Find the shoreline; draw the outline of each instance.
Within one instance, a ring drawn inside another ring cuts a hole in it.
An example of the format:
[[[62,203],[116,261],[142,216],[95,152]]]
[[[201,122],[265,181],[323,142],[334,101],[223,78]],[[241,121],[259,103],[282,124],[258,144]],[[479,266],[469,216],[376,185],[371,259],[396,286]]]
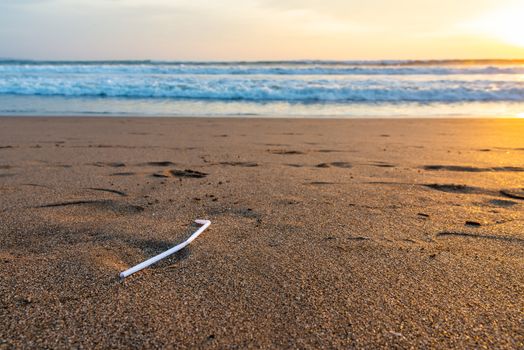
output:
[[[524,120],[524,117],[503,115],[483,116],[466,115],[446,116],[392,116],[388,117],[380,116],[373,117],[367,116],[349,116],[345,117],[341,116],[321,116],[317,115],[307,116],[290,116],[250,115],[220,115],[216,116],[208,115],[172,115],[168,114],[164,115],[138,115],[117,114],[113,115],[103,114],[66,114],[62,115],[58,114],[22,114],[18,115],[8,114],[0,114],[0,119],[14,119],[18,118],[33,119],[88,119],[92,118],[101,119],[139,119],[152,120],[157,119],[162,120],[171,119],[190,120],[194,119],[199,120],[275,120],[311,120],[320,121],[324,120],[341,121],[363,121],[367,120],[384,121],[393,121],[398,120],[402,121],[413,120],[436,121],[443,120]]]

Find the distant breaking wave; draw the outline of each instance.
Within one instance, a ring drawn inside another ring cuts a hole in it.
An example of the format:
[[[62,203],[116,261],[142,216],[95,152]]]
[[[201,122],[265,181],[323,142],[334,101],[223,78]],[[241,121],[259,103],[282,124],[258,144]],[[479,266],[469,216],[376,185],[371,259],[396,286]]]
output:
[[[212,101],[243,101],[256,102],[279,101],[298,103],[348,103],[403,102],[438,103],[524,101],[524,60],[428,61],[295,61],[273,62],[174,62],[152,61],[83,61],[79,62],[11,60],[0,60],[0,95],[86,97],[113,97],[133,99],[171,99]]]
[[[82,61],[78,62],[48,61],[42,62],[34,61],[0,60],[0,74],[124,74],[135,75],[148,74],[171,75],[465,75],[524,74],[524,62],[514,61],[453,61],[374,61],[370,62],[356,61],[341,62],[321,61],[265,62],[162,62],[140,61]]]

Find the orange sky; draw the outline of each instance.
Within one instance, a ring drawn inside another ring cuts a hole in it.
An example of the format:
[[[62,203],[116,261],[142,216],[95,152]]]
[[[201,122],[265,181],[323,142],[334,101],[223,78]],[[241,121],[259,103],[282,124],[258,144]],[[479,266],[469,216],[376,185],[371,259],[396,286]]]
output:
[[[362,1],[340,0],[219,0],[7,0],[0,3],[0,57],[46,59],[164,59],[187,60],[270,60],[293,59],[405,59],[486,58],[524,58],[524,22],[520,18],[524,11],[524,1],[514,0],[372,0]]]

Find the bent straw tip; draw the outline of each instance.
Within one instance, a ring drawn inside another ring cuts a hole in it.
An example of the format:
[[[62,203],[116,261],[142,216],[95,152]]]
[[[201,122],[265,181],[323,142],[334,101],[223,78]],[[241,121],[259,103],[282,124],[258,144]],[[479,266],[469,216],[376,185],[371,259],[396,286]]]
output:
[[[208,220],[197,219],[196,221],[195,219],[195,223],[199,224],[200,225],[204,225],[210,223],[212,223]]]

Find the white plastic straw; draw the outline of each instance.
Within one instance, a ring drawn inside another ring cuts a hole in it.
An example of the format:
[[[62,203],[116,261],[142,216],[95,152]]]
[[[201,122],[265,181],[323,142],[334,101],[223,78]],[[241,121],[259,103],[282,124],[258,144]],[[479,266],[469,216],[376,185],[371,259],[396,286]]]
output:
[[[122,279],[127,277],[134,273],[139,271],[174,253],[182,249],[191,243],[195,239],[205,230],[211,225],[211,221],[207,220],[195,220],[195,223],[202,225],[199,229],[192,234],[187,240],[166,251],[143,262],[131,268],[120,273],[120,278]]]

